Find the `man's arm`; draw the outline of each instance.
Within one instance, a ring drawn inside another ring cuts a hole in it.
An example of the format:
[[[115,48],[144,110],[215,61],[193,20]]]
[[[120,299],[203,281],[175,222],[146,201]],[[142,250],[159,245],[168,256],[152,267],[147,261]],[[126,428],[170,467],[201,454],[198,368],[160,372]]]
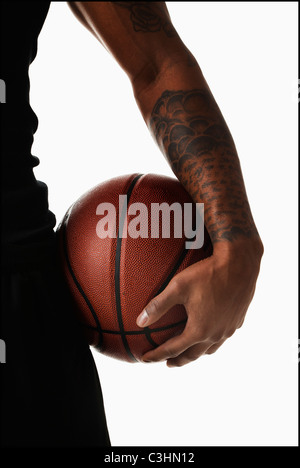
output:
[[[164,291],[150,302],[141,316],[148,321],[138,322],[141,326],[149,326],[175,304],[183,303],[189,316],[184,332],[178,337],[172,339],[145,355],[145,360],[168,360],[168,365],[182,365],[195,359],[205,353],[212,353],[242,324],[248,307],[252,299],[259,270],[263,247],[251,214],[238,157],[233,139],[199,66],[192,54],[184,45],[173,26],[164,2],[70,2],[70,7],[78,18],[114,56],[131,81],[136,101],[147,125],[176,176],[195,201],[204,203],[205,224],[212,240],[214,251],[212,257],[191,266],[174,277]]]

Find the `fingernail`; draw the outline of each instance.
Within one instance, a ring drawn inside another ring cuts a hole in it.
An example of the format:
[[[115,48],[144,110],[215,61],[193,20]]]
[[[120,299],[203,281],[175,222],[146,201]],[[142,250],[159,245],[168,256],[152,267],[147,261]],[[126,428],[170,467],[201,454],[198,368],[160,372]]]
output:
[[[147,322],[149,317],[147,312],[148,311],[144,310],[137,319],[137,325],[141,327],[145,326]]]

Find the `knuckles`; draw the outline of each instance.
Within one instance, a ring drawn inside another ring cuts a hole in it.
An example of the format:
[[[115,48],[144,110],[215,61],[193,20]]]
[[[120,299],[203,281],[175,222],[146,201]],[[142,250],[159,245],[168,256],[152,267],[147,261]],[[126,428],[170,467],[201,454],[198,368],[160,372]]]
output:
[[[177,357],[177,356],[181,353],[177,351],[177,350],[170,347],[169,347],[165,349],[165,353],[167,357],[167,359],[173,359]]]
[[[183,294],[184,290],[184,286],[182,281],[178,278],[175,277],[170,281],[169,286],[169,290],[170,294],[174,296],[174,297],[181,298]]]

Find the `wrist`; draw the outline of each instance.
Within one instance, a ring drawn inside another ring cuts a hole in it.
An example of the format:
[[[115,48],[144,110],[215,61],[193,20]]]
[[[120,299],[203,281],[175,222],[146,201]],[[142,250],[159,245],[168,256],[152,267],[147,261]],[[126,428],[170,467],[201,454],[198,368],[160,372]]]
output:
[[[246,267],[247,265],[255,267],[259,269],[261,259],[263,255],[264,249],[263,244],[259,236],[254,236],[256,237],[250,239],[242,238],[236,240],[231,242],[227,241],[219,241],[213,244],[213,255],[220,258],[227,262],[234,262],[238,264],[244,265]]]

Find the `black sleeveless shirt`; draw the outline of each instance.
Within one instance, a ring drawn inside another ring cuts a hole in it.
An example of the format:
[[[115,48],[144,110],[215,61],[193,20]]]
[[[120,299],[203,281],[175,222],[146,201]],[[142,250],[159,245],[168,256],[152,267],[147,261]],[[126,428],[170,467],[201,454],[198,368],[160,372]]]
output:
[[[38,126],[38,119],[30,105],[29,96],[30,86],[28,73],[29,67],[37,54],[37,39],[46,17],[50,6],[50,2],[42,1],[9,1],[0,1],[1,9],[1,35],[0,76],[2,87],[0,110],[1,126],[1,227],[2,235],[2,249],[16,245],[28,245],[46,241],[54,235],[55,215],[48,210],[48,189],[44,183],[36,180],[32,169],[39,164],[39,159],[31,153],[33,138]]]

